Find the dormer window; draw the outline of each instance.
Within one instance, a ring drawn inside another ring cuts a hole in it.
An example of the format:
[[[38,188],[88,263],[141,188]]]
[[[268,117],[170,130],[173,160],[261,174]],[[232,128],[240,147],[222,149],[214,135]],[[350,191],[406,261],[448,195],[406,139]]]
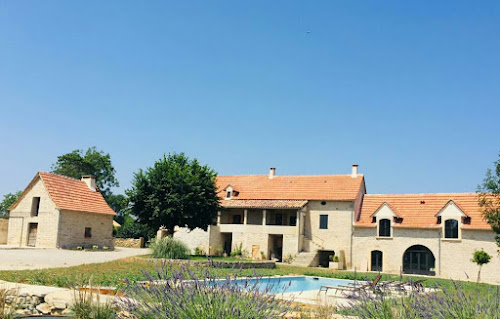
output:
[[[379,237],[391,237],[391,220],[387,219],[381,219],[379,223]]]
[[[235,196],[237,196],[238,192],[235,190],[234,190],[232,186],[228,185],[224,190],[226,193],[226,199],[230,199]]]
[[[470,218],[465,213],[453,200],[449,200],[448,202],[436,215],[439,224],[441,224],[441,233],[443,239],[461,239],[461,232],[460,228],[463,223],[464,225],[467,219],[470,223]]]
[[[459,224],[457,220],[453,219],[450,219],[445,221],[445,238],[457,239],[459,237],[458,234],[458,230]]]

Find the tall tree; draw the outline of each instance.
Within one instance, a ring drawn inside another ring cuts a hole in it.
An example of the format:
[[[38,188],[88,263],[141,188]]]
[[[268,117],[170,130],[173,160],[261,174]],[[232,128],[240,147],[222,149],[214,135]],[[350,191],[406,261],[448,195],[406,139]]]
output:
[[[483,210],[484,217],[491,227],[494,232],[496,233],[495,238],[497,244],[500,248],[500,159],[494,162],[494,170],[488,168],[483,184],[479,186],[479,203]]]
[[[3,199],[0,203],[0,218],[8,218],[9,216],[9,212],[8,208],[17,201],[17,200],[22,193],[23,192],[19,191],[15,193],[9,193],[5,195]]]
[[[106,199],[111,195],[111,187],[118,187],[119,185],[118,181],[115,177],[115,169],[112,164],[110,155],[98,150],[97,152],[96,147],[90,147],[86,151],[80,150],[75,150],[69,153],[57,157],[57,161],[51,168],[53,173],[55,173],[79,179],[84,175],[92,175],[96,176],[96,182],[101,192]]]
[[[198,227],[206,230],[216,217],[219,206],[215,179],[217,175],[210,167],[201,165],[196,159],[191,160],[184,153],[178,154],[174,153],[162,158],[154,163],[153,167],[138,171],[134,176],[131,189],[126,191],[130,201],[131,213],[136,216],[138,222],[148,225],[151,229],[156,230],[161,226],[165,226],[169,230],[169,234],[173,234],[174,226],[183,226],[193,229]]]

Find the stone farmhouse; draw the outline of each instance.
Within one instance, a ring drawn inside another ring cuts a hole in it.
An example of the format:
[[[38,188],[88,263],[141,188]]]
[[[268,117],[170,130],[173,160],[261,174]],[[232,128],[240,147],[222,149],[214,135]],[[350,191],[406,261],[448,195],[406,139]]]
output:
[[[183,241],[192,249],[199,247],[207,252],[222,251],[228,254],[241,247],[245,253],[255,259],[275,259],[303,266],[328,266],[332,254],[339,257],[339,268],[349,270],[431,275],[456,279],[474,279],[479,267],[471,261],[473,251],[483,249],[493,257],[489,264],[483,266],[482,279],[500,283],[500,260],[494,238],[494,233],[483,218],[478,202],[478,195],[474,193],[373,195],[366,192],[364,175],[358,174],[358,166],[354,164],[350,175],[293,176],[277,176],[274,168],[266,175],[232,176],[219,176],[217,182],[220,192],[222,210],[218,213],[217,222],[206,231],[198,229],[192,231],[177,226],[174,236]]]
[[[55,174],[38,172],[17,201],[10,208],[10,216],[8,226],[7,244],[14,246],[28,246],[46,248],[61,248],[90,247],[94,245],[112,247],[113,243],[112,239],[113,219],[116,214],[108,205],[97,187],[95,177],[90,175],[83,177],[79,180]]]

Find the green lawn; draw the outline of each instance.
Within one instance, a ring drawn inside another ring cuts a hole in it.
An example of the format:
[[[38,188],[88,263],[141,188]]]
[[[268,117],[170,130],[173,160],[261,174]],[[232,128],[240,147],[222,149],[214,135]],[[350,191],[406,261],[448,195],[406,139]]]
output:
[[[0,271],[0,280],[22,283],[62,287],[68,287],[91,283],[95,286],[102,286],[123,287],[125,280],[136,281],[146,279],[145,272],[155,273],[160,263],[146,259],[136,258],[129,258],[121,260],[104,263],[84,265],[64,268],[56,268],[40,270]],[[285,275],[303,275],[362,280],[375,278],[376,274],[372,273],[357,273],[318,268],[310,268],[287,265],[277,265],[276,269],[251,269],[237,270],[229,268],[220,268],[212,270],[218,275],[223,277],[235,274],[244,276],[257,274],[262,276]],[[439,284],[445,287],[449,287],[453,284],[451,280],[428,278],[424,283],[427,287]],[[462,286],[466,289],[477,289],[486,290],[489,285],[464,282]],[[383,275],[383,280],[399,280],[398,276]],[[194,267],[195,272],[202,273],[204,267]],[[205,260],[201,256],[192,260]],[[411,277],[404,276],[405,281]],[[229,258],[219,259],[220,260],[229,260]],[[242,259],[234,258],[239,261]]]

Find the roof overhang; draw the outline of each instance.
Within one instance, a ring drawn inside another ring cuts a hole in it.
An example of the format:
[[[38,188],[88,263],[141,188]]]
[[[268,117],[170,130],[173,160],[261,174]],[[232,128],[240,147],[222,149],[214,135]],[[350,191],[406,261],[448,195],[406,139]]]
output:
[[[230,200],[223,200],[219,202],[223,208],[238,208],[261,209],[300,209],[304,207],[308,202],[307,200],[249,200],[234,199]]]

